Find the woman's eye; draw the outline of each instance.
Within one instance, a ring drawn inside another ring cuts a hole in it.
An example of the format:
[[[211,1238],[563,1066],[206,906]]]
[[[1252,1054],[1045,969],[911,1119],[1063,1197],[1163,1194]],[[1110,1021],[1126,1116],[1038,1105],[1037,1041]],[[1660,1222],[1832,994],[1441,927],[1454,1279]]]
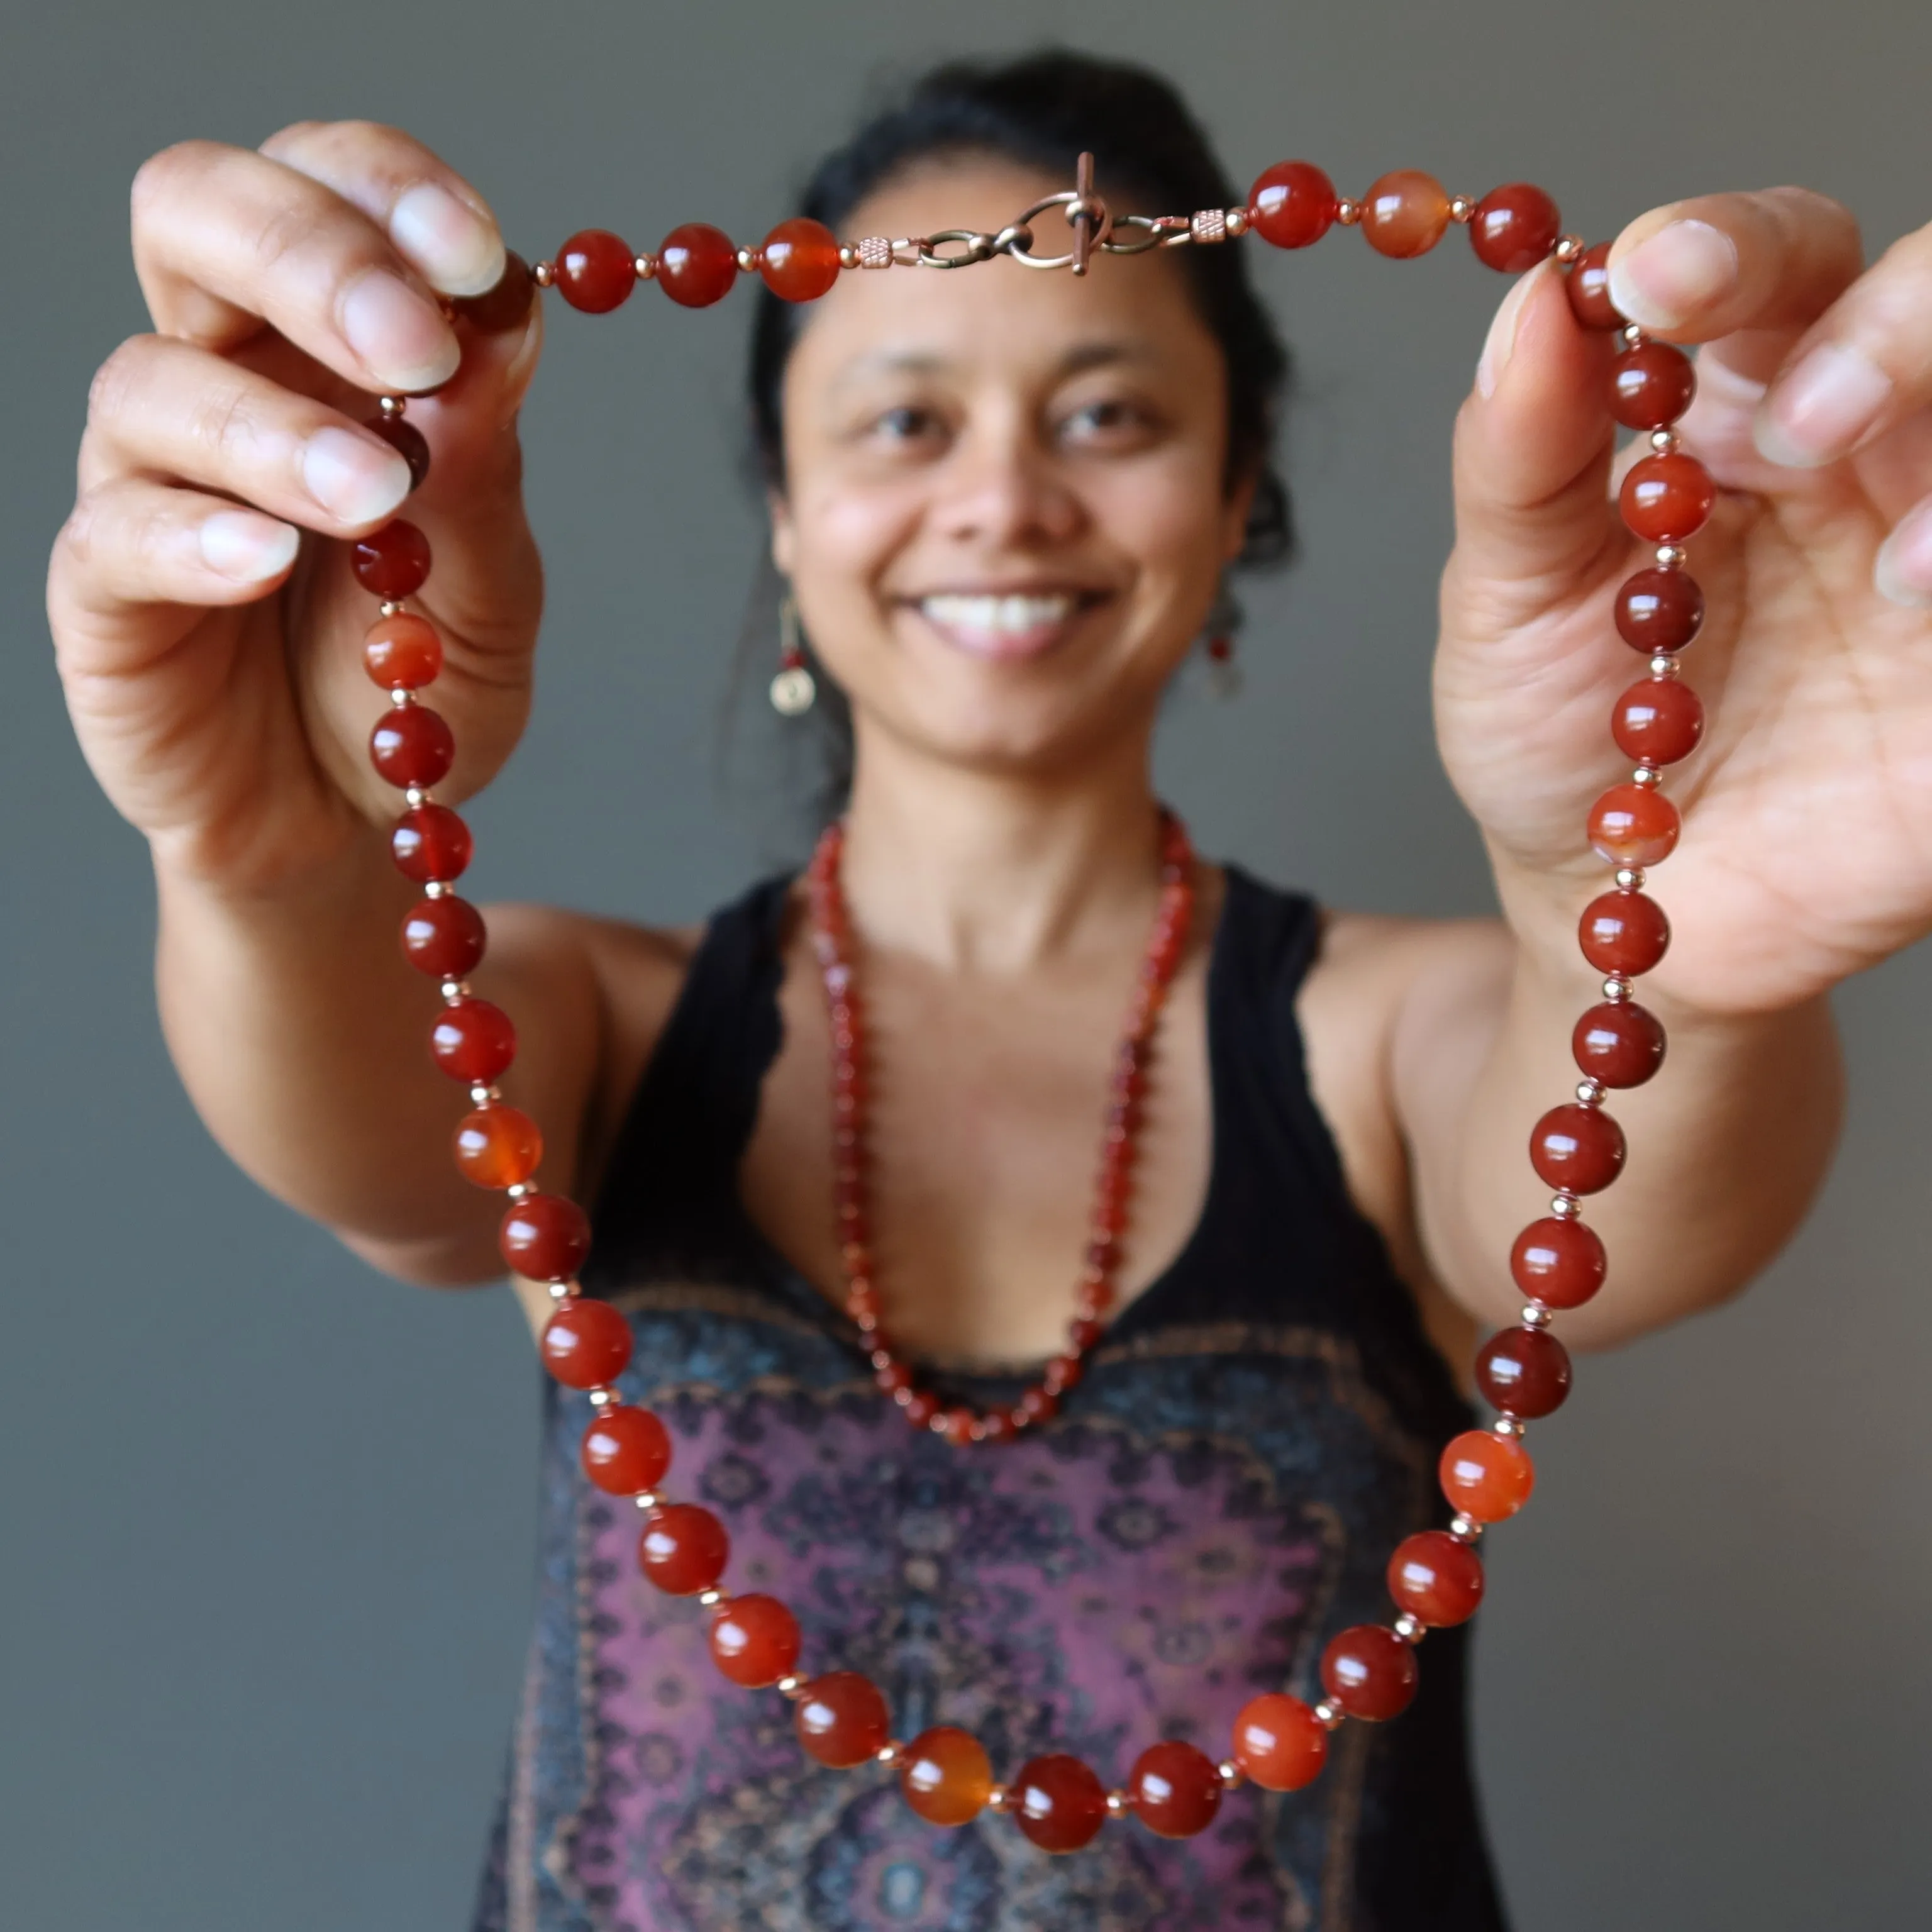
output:
[[[1075,410],[1063,421],[1062,435],[1072,442],[1115,445],[1144,440],[1153,428],[1148,414],[1135,404],[1124,399],[1112,398],[1094,401]]]
[[[932,411],[915,405],[902,405],[885,411],[873,422],[872,434],[879,440],[890,444],[908,444],[928,439],[940,433],[940,424]]]

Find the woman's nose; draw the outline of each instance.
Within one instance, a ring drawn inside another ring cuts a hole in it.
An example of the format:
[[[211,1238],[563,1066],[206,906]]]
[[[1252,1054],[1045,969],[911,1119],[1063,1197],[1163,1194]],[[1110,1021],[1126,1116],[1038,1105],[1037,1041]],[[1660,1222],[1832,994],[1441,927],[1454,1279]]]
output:
[[[950,539],[992,548],[1028,548],[1065,542],[1078,531],[1084,519],[1084,507],[1050,450],[1042,448],[1036,436],[1018,424],[979,426],[958,440],[944,466],[934,514],[938,530]]]

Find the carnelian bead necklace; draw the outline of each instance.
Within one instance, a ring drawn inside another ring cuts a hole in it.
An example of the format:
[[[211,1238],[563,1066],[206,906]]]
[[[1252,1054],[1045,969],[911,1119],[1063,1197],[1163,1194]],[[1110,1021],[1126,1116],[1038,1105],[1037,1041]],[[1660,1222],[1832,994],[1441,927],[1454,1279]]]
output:
[[[998,1812],[1044,1852],[1077,1852],[1112,1818],[1134,1817],[1156,1834],[1186,1838],[1210,1826],[1227,1791],[1246,1783],[1288,1793],[1318,1778],[1340,1724],[1394,1719],[1415,1696],[1424,1636],[1472,1617],[1484,1594],[1480,1537],[1525,1506],[1535,1482],[1523,1435],[1568,1398],[1572,1368],[1552,1318],[1590,1300],[1605,1281],[1606,1254],[1580,1207],[1622,1171],[1626,1142],[1604,1100],[1655,1075],[1666,1052],[1664,1028],[1633,999],[1634,981],[1664,958],[1670,925],[1642,886],[1682,830],[1661,781],[1700,742],[1703,707],[1679,677],[1678,655],[1700,632],[1705,602],[1682,548],[1712,513],[1716,487],[1675,430],[1696,388],[1690,359],[1625,322],[1609,298],[1606,245],[1564,233],[1550,196],[1520,182],[1472,200],[1414,170],[1387,173],[1351,200],[1313,164],[1289,160],[1265,170],[1241,206],[1158,217],[1111,213],[1083,154],[1072,190],[1044,197],[1000,232],[842,241],[809,219],[782,222],[758,248],[737,248],[716,227],[688,222],[644,255],[606,230],[584,230],[533,270],[513,254],[496,288],[452,306],[470,328],[488,334],[522,327],[539,287],[589,314],[614,310],[645,280],[684,307],[710,306],[749,272],[787,301],[817,299],[846,272],[970,266],[1004,254],[1027,267],[1087,272],[1096,254],[1222,244],[1251,232],[1284,249],[1310,247],[1334,228],[1358,227],[1378,254],[1400,260],[1428,252],[1460,224],[1484,264],[1513,274],[1554,256],[1581,326],[1616,334],[1604,408],[1650,446],[1628,472],[1618,500],[1626,526],[1654,548],[1612,598],[1606,622],[1647,664],[1612,710],[1611,739],[1634,767],[1591,807],[1582,835],[1613,876],[1580,914],[1579,946],[1602,986],[1572,1034],[1580,1081],[1532,1130],[1529,1160],[1552,1192],[1549,1211],[1516,1236],[1507,1265],[1523,1300],[1520,1322],[1484,1341],[1474,1375],[1497,1419],[1447,1444],[1438,1471],[1450,1522],[1406,1538],[1389,1559],[1390,1620],[1343,1630],[1324,1648],[1317,1701],[1269,1690],[1241,1707],[1222,1760],[1179,1738],[1148,1744],[1114,1789],[1076,1756],[1038,1755],[999,1783],[982,1745],[952,1725],[896,1741],[884,1694],[861,1672],[798,1673],[804,1638],[794,1611],[769,1594],[728,1594],[729,1532],[712,1510],[663,1495],[674,1448],[662,1421],[621,1394],[633,1341],[623,1315],[578,1288],[592,1231],[578,1204],[539,1185],[542,1131],[497,1088],[517,1051],[512,1018],[467,985],[488,941],[482,916],[454,890],[472,853],[465,822],[430,795],[456,760],[453,734],[418,696],[440,674],[443,648],[433,624],[405,606],[430,578],[430,546],[418,527],[398,518],[353,545],[350,568],[382,604],[363,646],[365,669],[390,700],[370,735],[371,764],[405,799],[391,842],[398,870],[423,889],[400,934],[408,963],[436,981],[442,1003],[428,1042],[433,1063],[466,1091],[452,1154],[466,1178],[506,1198],[499,1246],[513,1274],[546,1286],[556,1305],[539,1340],[544,1367],[588,1408],[580,1457],[586,1481],[638,1508],[640,1570],[665,1593],[694,1597],[710,1613],[710,1654],[728,1682],[787,1696],[802,1750],[827,1767],[887,1766],[916,1814],[944,1828]],[[1091,1235],[1066,1349],[1016,1404],[984,1412],[939,1402],[892,1347],[882,1322],[866,1198],[864,1035],[839,874],[843,827],[828,828],[806,872],[814,944],[832,1022],[836,1227],[847,1277],[846,1307],[879,1390],[949,1444],[1002,1444],[1051,1421],[1103,1330],[1126,1228],[1150,1045],[1192,919],[1193,860],[1184,830],[1162,814],[1160,907],[1114,1069]],[[431,458],[400,397],[385,397],[372,428],[404,455],[418,486]],[[1032,224],[1052,208],[1070,230],[1065,253],[1041,254]]]

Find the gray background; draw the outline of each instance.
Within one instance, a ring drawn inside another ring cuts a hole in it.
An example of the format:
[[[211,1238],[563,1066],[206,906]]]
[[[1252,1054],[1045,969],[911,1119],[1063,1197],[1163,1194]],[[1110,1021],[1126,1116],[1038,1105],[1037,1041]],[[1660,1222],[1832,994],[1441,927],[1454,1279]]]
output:
[[[1200,104],[1239,181],[1282,154],[1308,154],[1354,188],[1390,165],[1426,165],[1458,188],[1532,177],[1593,237],[1676,194],[1796,179],[1847,199],[1876,249],[1932,214],[1924,104],[1932,14],[1917,0],[1729,0],[1219,6],[787,4],[262,7],[172,2],[9,8],[0,33],[0,227],[8,270],[1,583],[8,674],[0,723],[0,1222],[8,1270],[0,1383],[0,1918],[23,1928],[412,1932],[462,1923],[508,1727],[530,1607],[537,1378],[507,1293],[437,1297],[382,1281],[250,1187],[208,1142],[165,1061],[151,1004],[151,893],[142,848],[94,793],[62,715],[39,598],[92,368],[142,318],[125,248],[126,183],[144,155],[189,133],[254,142],[288,118],[362,115],[406,124],[471,175],[531,255],[588,222],[649,240],[682,218],[760,234],[879,66],[1058,36],[1166,65]],[[1925,1922],[1932,1530],[1924,1516],[1932,1322],[1922,1286],[1929,962],[1922,951],[1846,989],[1856,1103],[1844,1160],[1811,1225],[1759,1290],[1720,1316],[1598,1360],[1542,1447],[1538,1506],[1498,1542],[1478,1648],[1480,1767],[1509,1895],[1529,1932]],[[1296,572],[1251,592],[1245,702],[1181,692],[1162,747],[1162,778],[1205,845],[1354,906],[1448,913],[1486,903],[1476,846],[1436,767],[1425,708],[1435,576],[1450,541],[1447,432],[1502,286],[1456,246],[1430,263],[1390,266],[1340,236],[1316,258],[1270,256],[1262,272],[1300,355],[1304,392],[1288,445],[1309,554]],[[696,916],[790,844],[755,788],[720,793],[712,741],[758,532],[734,466],[742,298],[696,316],[650,298],[601,325],[560,314],[529,416],[531,495],[552,572],[544,687],[514,766],[478,807],[478,889],[674,920]]]

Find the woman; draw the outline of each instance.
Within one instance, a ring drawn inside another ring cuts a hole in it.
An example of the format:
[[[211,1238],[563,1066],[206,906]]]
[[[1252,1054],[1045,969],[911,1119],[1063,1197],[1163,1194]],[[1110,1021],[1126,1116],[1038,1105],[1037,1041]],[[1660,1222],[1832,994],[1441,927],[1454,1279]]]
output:
[[[1056,1749],[1119,1781],[1144,1742],[1188,1736],[1220,1756],[1234,1710],[1258,1689],[1312,1690],[1311,1676],[1336,1630],[1385,1617],[1388,1551],[1442,1516],[1431,1471],[1442,1442],[1469,1420],[1460,1378],[1479,1331],[1515,1317],[1502,1261],[1539,1192],[1522,1156],[1526,1126],[1574,1080],[1571,1022],[1594,994],[1574,932],[1600,872],[1576,829],[1614,772],[1602,728],[1632,670],[1608,620],[1634,550],[1611,508],[1605,338],[1580,329],[1552,266],[1507,296],[1456,430],[1456,539],[1436,660],[1442,753],[1492,854],[1504,920],[1451,925],[1317,914],[1232,868],[1194,862],[1192,910],[1156,1039],[1116,1312],[1082,1382],[1016,1441],[959,1449],[907,1430],[842,1310],[825,1094],[832,1048],[802,882],[782,880],[728,907],[703,934],[500,907],[476,988],[514,1014],[522,1044],[507,1096],[548,1134],[548,1183],[596,1202],[598,1247],[584,1276],[628,1316],[638,1343],[626,1396],[665,1414],[677,1438],[674,1484],[725,1520],[734,1588],[770,1590],[805,1626],[808,1669],[870,1674],[891,1698],[896,1734],[956,1722],[974,1730],[1002,1772]],[[764,308],[752,403],[770,486],[773,552],[823,671],[850,703],[854,764],[842,849],[869,1054],[878,1292],[890,1326],[950,1400],[1007,1402],[1058,1346],[1072,1307],[1118,1019],[1161,899],[1161,831],[1148,758],[1162,688],[1195,645],[1225,567],[1280,548],[1285,512],[1267,470],[1282,360],[1234,248],[1107,259],[1082,280],[1009,265],[956,275],[851,274],[806,311]],[[362,124],[301,124],[256,154],[192,142],[155,158],[136,182],[134,249],[157,328],[112,356],[96,388],[49,599],[76,725],[103,784],[154,847],[160,908],[158,983],[170,1046],[200,1110],[235,1159],[360,1252],[405,1280],[449,1286],[499,1275],[496,1204],[453,1176],[451,1090],[424,1060],[431,994],[397,966],[397,920],[415,894],[392,868],[363,746],[380,700],[357,663],[370,601],[353,583],[344,540],[376,526],[408,485],[392,448],[362,428],[371,392],[439,389],[410,410],[434,452],[411,511],[437,559],[427,600],[449,652],[436,692],[460,747],[452,800],[494,772],[521,728],[542,588],[522,513],[516,412],[538,358],[538,320],[505,335],[447,322],[435,301],[495,284],[503,254],[475,192],[406,136]],[[1612,292],[1624,312],[1664,335],[1708,344],[1686,426],[1726,494],[1696,544],[1714,617],[1696,649],[1696,680],[1712,710],[1667,882],[1676,938],[1645,996],[1670,1030],[1670,1076],[1620,1107],[1636,1152],[1598,1219],[1616,1258],[1571,1342],[1614,1343],[1736,1292],[1796,1225],[1824,1169],[1838,1108],[1828,987],[1910,941],[1932,910],[1932,329],[1924,293],[1932,232],[1866,272],[1850,217],[1793,190],[1660,209],[1618,238]],[[587,1405],[556,1396],[549,1430],[545,1590],[482,1924],[543,1926],[1497,1927],[1502,1922],[1466,1766],[1461,1631],[1432,1635],[1412,1708],[1387,1727],[1346,1724],[1309,1791],[1231,1792],[1211,1830],[1184,1842],[1112,1826],[1078,1856],[1049,1859],[1004,1820],[942,1832],[910,1816],[884,1771],[835,1773],[799,1754],[783,1700],[720,1682],[706,1654],[705,1618],[655,1594],[632,1562],[635,1518],[587,1488],[574,1467]],[[1094,151],[1116,208],[1226,206],[1230,185],[1161,83],[1130,70],[1058,56],[932,75],[820,169],[804,208],[846,236],[998,229]]]

